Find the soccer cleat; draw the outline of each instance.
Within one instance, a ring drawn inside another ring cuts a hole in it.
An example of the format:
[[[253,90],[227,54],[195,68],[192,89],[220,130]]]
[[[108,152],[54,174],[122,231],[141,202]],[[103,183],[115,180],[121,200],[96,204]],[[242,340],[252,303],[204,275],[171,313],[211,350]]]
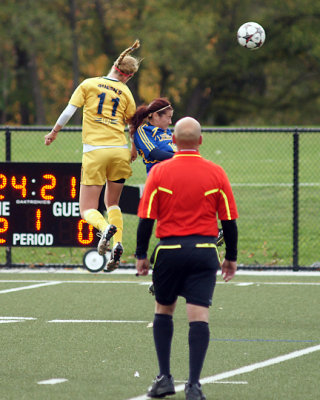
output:
[[[175,395],[174,380],[172,376],[160,375],[162,376],[157,376],[153,382],[152,386],[150,387],[148,391],[147,396],[151,398],[162,398],[168,395]]]
[[[219,228],[219,231],[217,241],[217,245],[218,247],[222,245],[224,242],[224,238],[223,229],[221,228]]]
[[[113,248],[111,252],[111,257],[107,264],[105,271],[110,272],[111,272],[117,268],[119,268],[118,267],[120,263],[120,258],[123,253],[124,250],[122,245],[119,241]]]
[[[206,400],[206,396],[203,393],[200,384],[191,384],[187,383],[185,387],[186,400]]]
[[[108,225],[106,229],[102,232],[98,232],[97,234],[100,238],[97,248],[99,255],[103,255],[106,254],[106,253],[109,248],[110,240],[115,233],[116,233],[117,229],[115,225]]]

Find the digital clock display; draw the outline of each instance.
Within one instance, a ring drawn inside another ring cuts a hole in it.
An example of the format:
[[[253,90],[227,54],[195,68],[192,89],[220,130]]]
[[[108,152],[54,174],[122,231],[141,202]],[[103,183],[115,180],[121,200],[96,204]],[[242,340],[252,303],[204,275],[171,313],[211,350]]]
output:
[[[96,234],[96,229],[80,217],[79,196],[81,163],[30,163],[2,162],[0,166],[0,246],[87,247],[95,247],[99,239]],[[139,188],[125,186],[121,197],[120,204],[122,211],[132,213],[136,213],[139,200]]]

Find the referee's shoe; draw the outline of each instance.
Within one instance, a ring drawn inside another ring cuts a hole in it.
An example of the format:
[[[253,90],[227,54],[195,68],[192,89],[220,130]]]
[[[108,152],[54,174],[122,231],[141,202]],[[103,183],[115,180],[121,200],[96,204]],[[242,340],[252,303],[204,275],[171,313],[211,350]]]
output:
[[[149,389],[147,395],[148,397],[155,398],[162,398],[168,395],[175,395],[174,380],[172,376],[161,375],[156,377],[152,385]]]
[[[187,383],[185,387],[186,400],[206,400],[206,396],[203,393],[200,384],[191,384]]]

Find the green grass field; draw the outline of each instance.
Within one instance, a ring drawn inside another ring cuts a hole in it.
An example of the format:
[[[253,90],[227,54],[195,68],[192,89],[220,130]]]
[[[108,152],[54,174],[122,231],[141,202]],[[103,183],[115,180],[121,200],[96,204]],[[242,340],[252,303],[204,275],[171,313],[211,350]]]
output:
[[[293,139],[291,133],[279,133],[275,132],[255,133],[242,132],[240,133],[204,133],[203,144],[200,149],[203,156],[223,166],[227,173],[232,184],[239,211],[238,227],[239,231],[239,265],[292,266],[293,242]],[[319,161],[320,133],[305,133],[300,135],[300,144],[299,155],[300,159],[299,226],[299,266],[310,266],[320,261],[320,256],[317,243],[320,223],[320,166]],[[45,132],[12,132],[12,161],[60,161],[81,162],[81,132],[60,132],[57,142],[47,148],[42,142]],[[37,249],[14,248],[12,252],[13,263],[44,263],[81,264],[84,251],[80,249]],[[134,262],[135,241],[137,222],[137,216],[124,215],[124,242],[125,252],[123,260],[128,263]],[[139,158],[132,165],[134,175],[127,181],[128,185],[144,184],[146,177],[143,161]],[[0,248],[0,257],[4,260],[4,249]],[[1,131],[0,146],[4,143],[4,136]],[[4,161],[4,151],[0,158]],[[150,246],[157,242],[153,239]]]
[[[153,378],[158,373],[154,348],[151,323],[153,319],[154,300],[147,290],[151,277],[137,277],[133,275],[75,273],[11,273],[0,271],[1,314],[0,400],[130,400],[146,400],[145,393]],[[210,311],[211,339],[202,375],[204,392],[208,399],[241,400],[271,399],[314,400],[319,398],[320,335],[319,330],[320,312],[319,303],[320,275],[298,276],[239,275],[226,285],[219,277]],[[174,321],[174,339],[172,349],[172,373],[176,381],[177,395],[170,397],[174,400],[184,400],[184,394],[181,390],[188,375],[188,350],[187,333],[188,327],[183,299],[179,299]],[[60,384],[52,379],[61,379]]]

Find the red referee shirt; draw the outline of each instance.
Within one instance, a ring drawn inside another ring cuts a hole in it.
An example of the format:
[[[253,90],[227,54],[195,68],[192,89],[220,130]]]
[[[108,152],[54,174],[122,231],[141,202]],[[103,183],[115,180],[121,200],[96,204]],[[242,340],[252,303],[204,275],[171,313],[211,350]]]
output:
[[[153,167],[147,179],[143,194],[139,205],[138,216],[144,218],[157,219],[156,236],[160,238],[172,236],[202,235],[207,236],[218,236],[217,214],[220,220],[232,220],[238,217],[237,209],[229,180],[223,168],[206,159],[202,158],[198,151],[178,151],[171,159],[161,162]]]

